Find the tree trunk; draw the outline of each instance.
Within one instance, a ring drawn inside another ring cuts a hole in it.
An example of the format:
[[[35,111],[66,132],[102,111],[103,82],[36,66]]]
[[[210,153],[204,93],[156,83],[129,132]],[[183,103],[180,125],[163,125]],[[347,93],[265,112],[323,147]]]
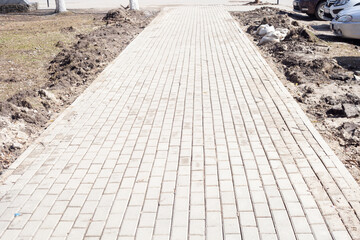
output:
[[[129,0],[130,10],[139,10],[139,5],[138,0]]]
[[[55,0],[56,4],[56,7],[55,12],[58,13],[66,12],[67,10],[65,4],[65,0]]]

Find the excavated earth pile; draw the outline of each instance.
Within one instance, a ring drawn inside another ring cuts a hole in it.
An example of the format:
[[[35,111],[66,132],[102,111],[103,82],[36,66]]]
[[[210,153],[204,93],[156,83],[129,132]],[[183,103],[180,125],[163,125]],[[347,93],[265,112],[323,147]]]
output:
[[[328,141],[338,155],[346,162],[348,167],[360,166],[360,50],[360,42],[356,40],[345,40],[332,36],[324,36],[315,29],[326,26],[326,22],[313,23],[306,17],[274,8],[264,7],[252,11],[233,13],[234,18],[237,19],[256,44],[263,37],[256,34],[258,27],[265,24],[279,28],[287,28],[289,32],[283,41],[264,44],[258,46],[265,57],[270,61],[277,71],[280,79],[285,79],[284,83],[306,112],[317,128]]]
[[[120,53],[151,21],[156,16],[157,12],[141,11],[131,11],[124,8],[119,8],[108,12],[103,19],[104,25],[87,34],[79,34],[77,37],[77,42],[69,47],[64,47],[64,43],[60,41],[55,46],[62,49],[47,66],[48,72],[48,79],[45,85],[29,90],[19,91],[5,101],[0,102],[0,173],[10,165],[26,148],[60,112],[72,103],[109,63],[117,57]],[[13,81],[22,81],[18,79],[0,79],[0,82]],[[63,29],[63,33],[75,31],[73,27]]]

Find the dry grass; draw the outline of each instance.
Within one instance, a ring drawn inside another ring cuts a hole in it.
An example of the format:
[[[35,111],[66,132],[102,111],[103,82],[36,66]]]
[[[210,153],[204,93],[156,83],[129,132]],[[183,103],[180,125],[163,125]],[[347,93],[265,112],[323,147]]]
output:
[[[0,101],[4,101],[20,90],[26,90],[42,86],[47,80],[47,68],[49,61],[62,49],[55,46],[60,41],[66,46],[75,42],[77,34],[89,32],[103,23],[100,21],[101,15],[89,13],[85,14],[80,14],[73,13],[64,15],[45,15],[41,16],[21,15],[0,15]],[[70,27],[73,27],[73,32],[66,29]]]

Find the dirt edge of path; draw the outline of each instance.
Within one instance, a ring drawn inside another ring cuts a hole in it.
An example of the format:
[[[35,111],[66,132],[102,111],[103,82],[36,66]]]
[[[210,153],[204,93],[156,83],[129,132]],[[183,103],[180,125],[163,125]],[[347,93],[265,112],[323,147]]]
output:
[[[271,7],[262,7],[256,10],[245,12],[231,12],[232,16],[237,20],[249,39],[253,41],[263,56],[292,95],[330,146],[356,179],[360,183],[360,49],[360,41],[344,39],[331,35],[327,22],[312,21],[305,16]],[[258,35],[258,27],[267,24],[279,30],[287,29],[288,33],[283,41],[259,44],[262,37]]]
[[[46,67],[47,74],[45,84],[30,89],[20,90],[4,101],[0,101],[0,174],[12,164],[16,159],[54,120],[61,112],[65,109],[91,84],[110,62],[114,60],[121,52],[157,15],[159,11],[131,11],[122,7],[117,9],[111,10],[103,17],[103,25],[88,33],[77,35],[75,43],[67,47],[60,40],[55,46],[62,49]],[[17,79],[13,77],[5,78],[7,76],[0,78],[0,82],[12,81],[21,82],[26,80],[21,78]],[[63,29],[64,33],[75,31],[73,27]]]

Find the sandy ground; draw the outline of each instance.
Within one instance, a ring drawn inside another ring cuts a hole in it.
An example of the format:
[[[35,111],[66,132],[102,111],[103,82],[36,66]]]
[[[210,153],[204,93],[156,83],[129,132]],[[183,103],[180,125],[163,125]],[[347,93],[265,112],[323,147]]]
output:
[[[26,148],[58,115],[61,111],[71,104],[96,77],[144,28],[154,18],[157,13],[152,11],[130,11],[123,8],[119,8],[106,14],[91,11],[73,12],[57,15],[47,11],[41,11],[29,14],[5,15],[0,15],[0,153],[0,173],[10,165]]]
[[[257,28],[262,24],[268,24],[278,28],[284,28],[290,30],[285,39],[279,43],[268,43],[258,46],[263,55],[270,63],[277,74],[307,114],[313,123],[339,157],[346,165],[356,179],[360,181],[360,54],[360,40],[343,39],[332,34],[329,27],[329,22],[312,20],[309,16],[267,7],[247,12],[233,13],[234,18],[238,20],[244,31],[258,44],[262,37],[256,34]]]

